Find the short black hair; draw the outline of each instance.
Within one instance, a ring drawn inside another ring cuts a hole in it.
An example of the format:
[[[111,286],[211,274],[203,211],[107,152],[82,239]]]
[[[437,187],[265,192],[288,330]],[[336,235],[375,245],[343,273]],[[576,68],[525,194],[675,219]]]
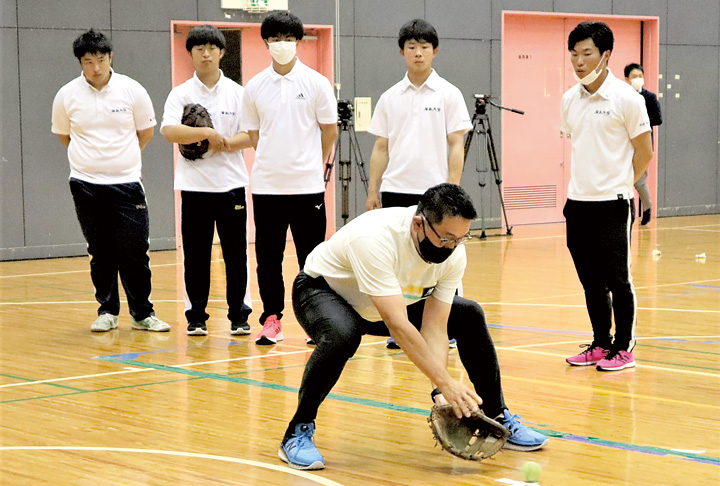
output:
[[[221,31],[214,26],[208,24],[204,24],[192,28],[189,32],[186,41],[186,50],[190,53],[195,46],[203,46],[207,44],[214,45],[221,49],[225,49],[225,38]]]
[[[400,49],[404,49],[405,43],[410,40],[422,41],[431,43],[434,49],[438,47],[439,43],[438,35],[434,27],[428,22],[422,19],[413,19],[402,26],[399,33],[398,42]]]
[[[586,21],[577,25],[569,35],[568,40],[568,50],[572,51],[575,47],[577,43],[587,39],[591,39],[599,50],[601,54],[608,50],[612,51],[614,44],[614,37],[612,31],[606,23],[600,22]]]
[[[625,78],[628,78],[631,72],[636,69],[640,71],[644,74],[644,70],[642,66],[640,64],[636,63],[631,63],[627,65],[626,65],[624,69],[624,72]]]
[[[424,214],[427,219],[432,223],[440,224],[446,217],[453,217],[458,216],[471,221],[477,217],[477,213],[474,207],[473,202],[468,193],[458,185],[447,183],[443,183],[432,187],[425,192],[421,197],[417,209],[416,214]]]
[[[261,25],[261,36],[265,41],[271,37],[287,36],[292,35],[298,42],[304,37],[304,27],[302,21],[295,15],[287,11],[280,11],[269,14],[263,21]]]
[[[113,50],[112,43],[104,34],[91,28],[91,29],[78,36],[73,43],[73,51],[75,56],[79,61],[85,54],[110,54]]]

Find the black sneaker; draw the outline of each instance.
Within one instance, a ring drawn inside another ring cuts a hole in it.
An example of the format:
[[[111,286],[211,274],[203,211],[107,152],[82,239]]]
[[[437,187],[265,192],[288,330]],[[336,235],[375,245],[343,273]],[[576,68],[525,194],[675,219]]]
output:
[[[230,330],[231,335],[247,335],[251,334],[251,330],[250,326],[247,322],[232,322],[231,325],[231,332]]]
[[[646,209],[642,214],[641,225],[647,225],[651,220],[651,209]]]
[[[204,323],[188,323],[187,332],[188,335],[208,335],[206,324]]]

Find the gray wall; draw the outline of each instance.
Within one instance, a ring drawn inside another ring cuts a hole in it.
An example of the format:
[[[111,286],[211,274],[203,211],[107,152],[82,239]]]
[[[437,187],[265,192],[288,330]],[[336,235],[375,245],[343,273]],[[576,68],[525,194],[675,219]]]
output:
[[[370,96],[375,104],[380,94],[404,75],[404,64],[397,50],[396,38],[399,27],[412,17],[423,17],[435,25],[441,37],[441,48],[434,67],[462,90],[472,113],[474,92],[500,96],[500,22],[502,10],[514,10],[659,16],[661,28],[660,71],[673,86],[661,100],[665,122],[659,136],[659,191],[657,204],[660,216],[720,213],[718,134],[720,107],[720,0],[433,0],[340,0],[340,49],[341,97]],[[71,52],[72,39],[91,26],[110,34],[115,47],[115,69],[138,80],[149,92],[159,118],[170,87],[170,20],[245,21],[260,22],[264,15],[220,10],[220,0],[60,0],[0,0],[0,260],[52,257],[85,254],[85,244],[78,226],[67,184],[68,169],[65,150],[50,129],[51,102],[58,89],[81,71]],[[171,147],[158,133],[145,150],[143,174],[151,211],[151,249],[174,248],[174,220]],[[335,24],[335,0],[290,0],[290,9],[308,24]],[[488,224],[496,226],[500,224],[500,207],[495,187],[481,195],[473,165],[469,163],[462,181],[476,201],[491,199]],[[350,191],[350,217],[364,211],[365,191],[355,176]],[[374,138],[365,133],[356,134],[367,165]],[[500,113],[490,111],[495,141],[500,142]],[[338,224],[342,223],[338,190]]]

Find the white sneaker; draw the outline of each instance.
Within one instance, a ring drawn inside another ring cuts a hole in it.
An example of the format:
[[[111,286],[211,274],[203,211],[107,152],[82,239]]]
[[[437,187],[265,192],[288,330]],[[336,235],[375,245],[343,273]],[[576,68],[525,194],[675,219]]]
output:
[[[91,332],[104,332],[109,331],[118,327],[118,316],[113,315],[108,313],[100,314],[97,319],[91,324]]]
[[[132,329],[145,330],[159,332],[166,332],[172,329],[170,325],[160,320],[153,315],[151,315],[144,319],[139,321],[137,321],[133,318],[131,322]]]

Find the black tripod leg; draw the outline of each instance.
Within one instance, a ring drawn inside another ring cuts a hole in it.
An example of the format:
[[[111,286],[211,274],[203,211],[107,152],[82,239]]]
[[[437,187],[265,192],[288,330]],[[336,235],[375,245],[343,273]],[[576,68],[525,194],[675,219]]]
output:
[[[490,160],[491,168],[495,177],[495,182],[498,189],[499,197],[502,211],[507,231],[506,235],[512,235],[512,228],[509,224],[501,187],[502,182],[494,143],[490,126],[488,123],[487,132],[487,148]]]

